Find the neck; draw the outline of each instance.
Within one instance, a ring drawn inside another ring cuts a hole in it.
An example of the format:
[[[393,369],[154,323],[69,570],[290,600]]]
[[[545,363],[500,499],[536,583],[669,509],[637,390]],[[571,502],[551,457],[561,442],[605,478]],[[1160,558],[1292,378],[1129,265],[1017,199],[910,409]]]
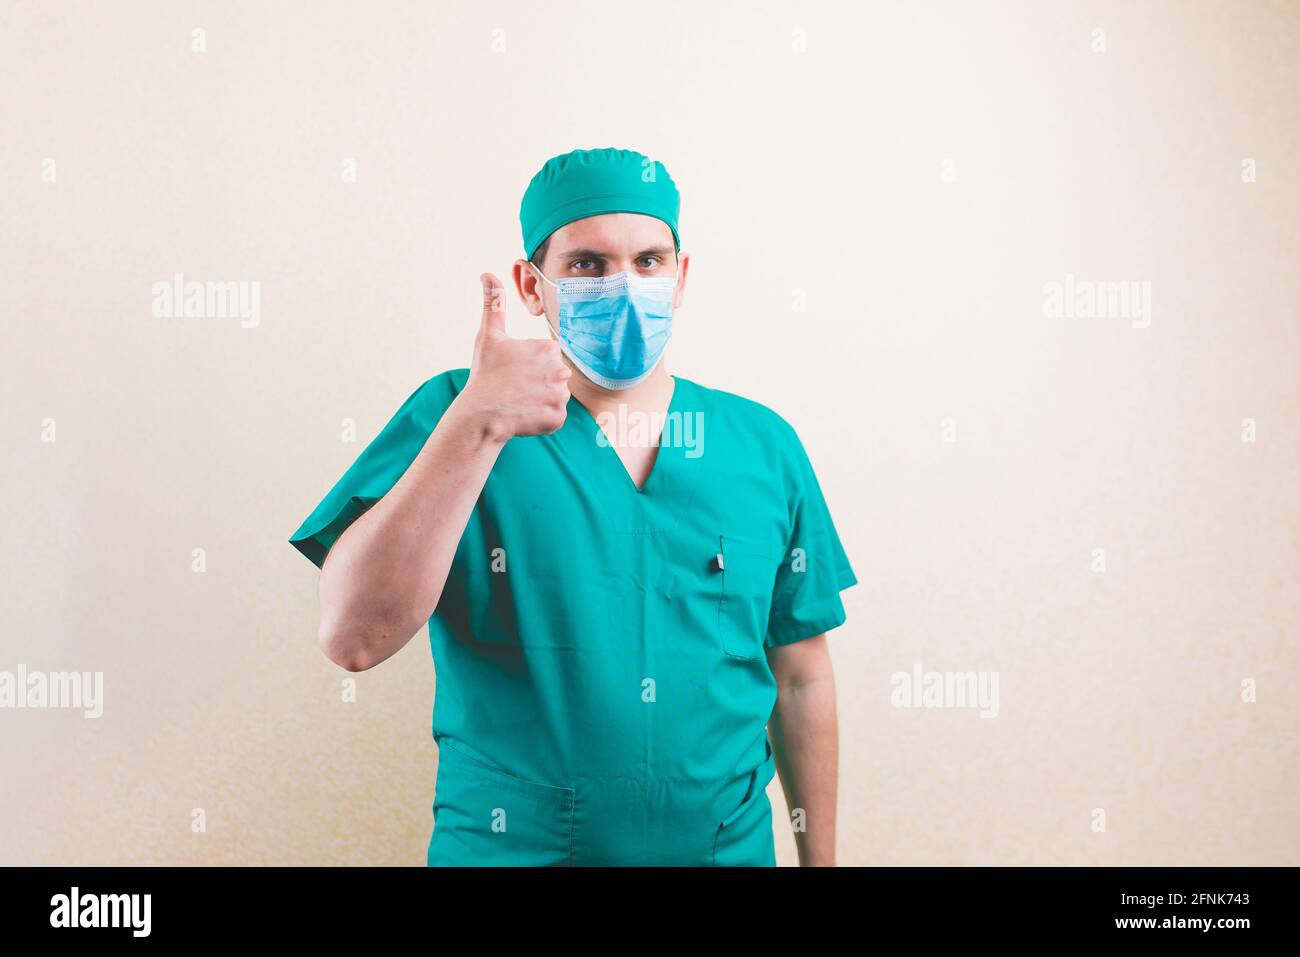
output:
[[[572,395],[595,417],[605,412],[615,412],[621,406],[626,406],[630,411],[647,412],[665,412],[670,404],[675,386],[674,378],[667,372],[664,362],[660,361],[654,370],[645,380],[627,389],[615,391],[606,389],[593,383],[575,368],[568,384]]]

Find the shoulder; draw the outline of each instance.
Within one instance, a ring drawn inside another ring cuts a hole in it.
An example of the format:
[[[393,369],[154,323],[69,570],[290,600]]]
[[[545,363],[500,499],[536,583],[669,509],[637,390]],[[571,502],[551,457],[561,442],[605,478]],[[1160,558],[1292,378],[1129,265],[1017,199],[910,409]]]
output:
[[[424,381],[412,394],[412,398],[428,403],[442,401],[449,402],[456,397],[465,386],[470,372],[469,368],[457,368],[443,371]]]
[[[465,386],[470,370],[465,367],[443,371],[427,379],[411,392],[394,417],[406,416],[414,418],[417,423],[431,431],[451,403]]]
[[[417,394],[422,394],[428,396],[449,395],[453,398],[464,388],[470,372],[469,368],[457,368],[443,371],[427,379],[417,390]]]
[[[774,409],[755,400],[724,390],[711,388],[692,382],[692,386],[708,397],[712,410],[734,428],[739,428],[769,442],[799,445],[796,429]]]
[[[762,403],[735,393],[693,384],[705,398],[702,405],[709,410],[702,425],[711,442],[721,442],[723,447],[751,462],[762,463],[781,479],[788,488],[795,489],[801,486],[810,467],[807,453],[795,427],[777,411]]]

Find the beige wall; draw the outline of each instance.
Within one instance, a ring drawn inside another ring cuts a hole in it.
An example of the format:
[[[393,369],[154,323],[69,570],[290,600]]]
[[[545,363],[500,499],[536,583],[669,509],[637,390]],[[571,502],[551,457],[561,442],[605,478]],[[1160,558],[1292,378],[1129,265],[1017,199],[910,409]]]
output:
[[[0,3],[0,298],[4,335],[0,670],[103,671],[105,714],[0,709],[0,863],[424,863],[436,756],[428,728],[435,679],[425,636],[358,681],[358,701],[340,702],[341,673],[314,645],[316,571],[285,539],[413,387],[436,371],[468,363],[483,269],[505,275],[519,248],[517,202],[545,158],[577,146],[627,146],[661,158],[682,188],[682,235],[695,265],[668,359],[672,371],[767,402],[797,426],[812,456],[861,584],[845,594],[849,623],[833,635],[842,735],[840,858],[843,864],[1297,864],[1300,404],[1298,323],[1300,11],[1291,3],[1008,4],[583,3],[570,14],[546,3]],[[155,318],[150,287],[173,276],[261,283],[260,323]],[[924,669],[997,673],[998,714],[891,706],[891,674]],[[1067,278],[1150,283],[1150,322],[1045,316],[1044,285]],[[537,337],[543,328],[512,301],[510,330]],[[775,782],[780,859],[795,859]],[[356,420],[357,443],[340,441],[342,420]]]

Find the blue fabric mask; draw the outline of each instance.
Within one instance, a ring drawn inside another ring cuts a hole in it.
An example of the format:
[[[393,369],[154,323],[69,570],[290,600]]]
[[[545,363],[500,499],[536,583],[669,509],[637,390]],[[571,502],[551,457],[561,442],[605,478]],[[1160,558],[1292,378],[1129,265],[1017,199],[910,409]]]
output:
[[[645,277],[629,272],[597,277],[567,277],[553,283],[538,270],[538,276],[557,288],[558,310],[558,328],[552,327],[564,353],[584,375],[597,385],[616,391],[631,387],[644,380],[658,364],[671,333],[672,303],[677,277]]]

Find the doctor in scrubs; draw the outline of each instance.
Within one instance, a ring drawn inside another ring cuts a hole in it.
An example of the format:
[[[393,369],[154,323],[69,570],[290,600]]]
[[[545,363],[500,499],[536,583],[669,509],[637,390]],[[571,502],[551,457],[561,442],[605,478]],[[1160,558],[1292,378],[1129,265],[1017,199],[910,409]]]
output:
[[[520,341],[506,336],[503,285],[493,274],[481,275],[483,309],[469,367],[441,372],[415,389],[290,539],[320,569],[320,640],[325,654],[349,672],[372,668],[396,653],[426,622],[438,682],[431,727],[439,752],[428,865],[565,865],[774,866],[773,816],[765,788],[779,772],[803,866],[834,864],[837,756],[834,686],[825,633],[846,621],[840,591],[856,582],[806,453],[793,427],[766,406],[670,373],[662,360],[685,289],[690,257],[680,252],[678,191],[663,165],[633,151],[595,148],[554,157],[531,179],[520,208],[524,254],[511,271],[514,288],[547,337]]]

